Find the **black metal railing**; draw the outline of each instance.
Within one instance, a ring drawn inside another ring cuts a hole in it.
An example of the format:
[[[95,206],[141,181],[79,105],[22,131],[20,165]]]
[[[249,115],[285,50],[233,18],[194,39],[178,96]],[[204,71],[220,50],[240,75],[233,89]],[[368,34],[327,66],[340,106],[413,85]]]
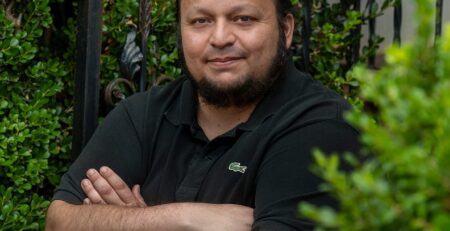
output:
[[[78,26],[77,41],[75,78],[74,107],[73,140],[72,145],[72,159],[76,158],[90,138],[94,131],[97,125],[97,121],[99,106],[99,86],[100,66],[101,44],[102,12],[102,0],[80,0],[78,6],[78,13],[77,24]]]
[[[75,107],[73,137],[73,152],[72,157],[76,158],[91,136],[97,125],[99,102],[99,83],[100,69],[102,0],[79,0],[77,47],[75,82]],[[134,40],[137,34],[130,31],[121,61],[121,69],[124,74],[125,78],[115,80],[108,85],[105,92],[105,100],[110,104],[114,104],[114,98],[122,99],[126,97],[116,90],[116,85],[123,84],[131,91],[135,91],[133,82],[137,82],[139,92],[146,90],[147,84],[146,58],[147,54],[147,39],[151,29],[151,0],[139,0],[140,5],[139,18],[139,27],[136,32],[140,35],[140,45],[136,45]],[[303,48],[302,52],[303,64],[302,70],[310,70],[310,59],[311,15],[312,0],[302,0],[301,4],[303,8],[303,25],[302,32]],[[393,42],[401,43],[402,14],[402,0],[397,0],[394,9],[394,31]],[[436,12],[435,35],[437,39],[442,33],[443,0],[436,0]],[[341,0],[341,5],[348,9],[361,11],[361,0]],[[369,22],[369,45],[373,42],[376,35],[376,17],[370,17]],[[360,42],[353,43],[351,58],[352,62],[356,63],[360,54]],[[376,63],[374,53],[368,60],[368,66],[372,66]],[[368,0],[365,9],[371,9],[376,0]],[[361,35],[361,25],[351,32],[356,36]],[[167,77],[161,77],[154,82],[166,81]]]

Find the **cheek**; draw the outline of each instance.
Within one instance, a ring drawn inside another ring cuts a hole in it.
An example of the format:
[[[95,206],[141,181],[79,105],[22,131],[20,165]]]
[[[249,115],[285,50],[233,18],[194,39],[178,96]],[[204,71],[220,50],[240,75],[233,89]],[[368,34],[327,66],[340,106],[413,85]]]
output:
[[[195,79],[196,75],[197,76],[201,75],[202,59],[201,59],[203,51],[204,46],[200,37],[195,34],[187,32],[181,32],[181,38],[183,53],[185,64],[189,71]]]
[[[250,60],[252,60],[250,65],[258,67],[263,67],[268,66],[275,57],[277,53],[278,45],[277,43],[278,39],[274,35],[274,33],[269,34],[254,33],[249,35],[244,46],[249,51],[252,56]],[[260,68],[256,70],[261,70]]]
[[[199,58],[201,54],[203,51],[203,49],[206,45],[203,36],[199,36],[198,34],[185,32],[181,34],[184,55],[188,57],[185,58]]]
[[[244,47],[249,50],[256,54],[260,55],[262,54],[269,55],[272,53],[276,52],[278,39],[274,34],[273,32],[265,31],[257,31],[241,35],[246,39],[241,40],[243,44]],[[257,57],[260,58],[267,58],[264,56],[262,57]]]

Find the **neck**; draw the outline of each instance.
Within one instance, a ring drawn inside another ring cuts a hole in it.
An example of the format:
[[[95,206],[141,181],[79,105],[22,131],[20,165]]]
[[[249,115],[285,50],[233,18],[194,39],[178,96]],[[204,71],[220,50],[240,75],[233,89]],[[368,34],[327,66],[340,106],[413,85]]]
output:
[[[241,107],[232,106],[228,107],[219,107],[207,104],[203,102],[201,98],[199,98],[199,104],[197,114],[197,120],[199,125],[202,129],[209,140],[211,140],[223,134],[232,129],[238,125],[247,121],[254,110],[256,106],[257,102],[253,104]]]

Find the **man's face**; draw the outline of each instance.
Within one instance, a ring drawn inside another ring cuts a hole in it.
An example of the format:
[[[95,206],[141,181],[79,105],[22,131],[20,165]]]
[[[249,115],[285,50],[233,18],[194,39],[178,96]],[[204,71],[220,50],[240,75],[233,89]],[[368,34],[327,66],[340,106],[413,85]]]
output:
[[[180,27],[182,47],[185,65],[198,88],[198,92],[205,102],[219,106],[240,105],[243,102],[234,102],[245,100],[253,95],[258,94],[253,101],[262,93],[260,89],[255,92],[245,92],[259,85],[271,84],[274,77],[274,66],[278,66],[279,44],[280,31],[277,20],[276,9],[273,0],[181,0],[180,7]],[[216,102],[221,96],[230,98],[243,93],[242,99],[231,99],[226,102]],[[285,49],[290,43],[290,37],[281,43]],[[216,94],[213,98],[219,98],[209,100],[209,93]],[[245,102],[242,104],[248,104],[253,102]]]

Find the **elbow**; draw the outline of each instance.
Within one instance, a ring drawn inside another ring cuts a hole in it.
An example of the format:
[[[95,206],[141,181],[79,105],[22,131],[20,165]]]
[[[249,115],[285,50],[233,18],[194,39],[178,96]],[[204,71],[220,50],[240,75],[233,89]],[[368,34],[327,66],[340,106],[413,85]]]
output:
[[[46,231],[63,230],[64,230],[64,213],[64,208],[68,205],[67,203],[63,201],[56,200],[52,202],[51,203],[47,211],[45,229]]]

